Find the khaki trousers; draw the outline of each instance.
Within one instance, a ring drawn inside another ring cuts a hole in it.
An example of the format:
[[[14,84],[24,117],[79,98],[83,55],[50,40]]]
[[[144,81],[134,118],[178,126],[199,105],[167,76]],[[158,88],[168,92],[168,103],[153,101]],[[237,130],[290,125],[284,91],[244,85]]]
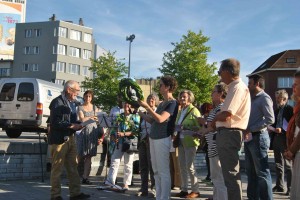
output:
[[[55,198],[56,197],[61,196],[61,176],[63,169],[64,165],[65,166],[67,174],[67,176],[69,180],[69,185],[70,197],[72,197],[76,196],[80,194],[80,178],[78,174],[76,156],[77,158],[77,151],[74,136],[70,136],[68,141],[62,144],[52,144],[51,147],[52,163],[50,180],[51,186],[51,198]]]

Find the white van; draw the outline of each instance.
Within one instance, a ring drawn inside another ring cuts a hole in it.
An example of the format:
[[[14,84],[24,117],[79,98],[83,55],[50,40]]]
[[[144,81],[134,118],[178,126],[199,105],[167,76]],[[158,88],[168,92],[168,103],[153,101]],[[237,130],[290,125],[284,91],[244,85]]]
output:
[[[20,136],[22,132],[47,132],[47,125],[46,121],[50,115],[49,104],[53,99],[61,94],[63,87],[59,85],[46,81],[34,78],[4,78],[0,80],[0,128],[6,131],[7,136],[11,138],[16,138]]]

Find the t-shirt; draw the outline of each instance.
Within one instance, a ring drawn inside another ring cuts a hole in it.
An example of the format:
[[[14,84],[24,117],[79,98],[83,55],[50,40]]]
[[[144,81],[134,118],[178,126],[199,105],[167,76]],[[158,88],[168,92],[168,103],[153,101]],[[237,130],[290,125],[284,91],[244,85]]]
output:
[[[176,118],[178,111],[178,104],[176,100],[174,98],[173,100],[165,101],[159,104],[159,105],[157,108],[156,113],[160,114],[165,111],[166,113],[167,111],[170,115],[170,117],[165,121],[161,123],[159,123],[155,121],[153,122],[151,127],[150,138],[153,139],[160,139],[168,137],[173,134],[175,128],[175,124]]]

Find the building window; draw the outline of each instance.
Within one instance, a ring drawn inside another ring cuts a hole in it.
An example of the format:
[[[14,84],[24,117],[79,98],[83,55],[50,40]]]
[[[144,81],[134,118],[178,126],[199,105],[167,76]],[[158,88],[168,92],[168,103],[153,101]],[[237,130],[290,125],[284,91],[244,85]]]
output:
[[[37,64],[32,64],[32,71],[39,71],[39,65]]]
[[[65,45],[57,44],[57,47],[55,44],[53,47],[53,54],[67,55],[66,54],[66,46]]]
[[[75,47],[70,47],[69,50],[69,56],[75,57],[79,58],[80,56],[80,49]]]
[[[277,87],[280,88],[292,88],[293,82],[293,77],[278,77],[278,82]]]
[[[32,37],[32,30],[30,29],[26,29],[25,32],[25,37],[27,38]]]
[[[79,65],[75,64],[69,64],[69,72],[70,74],[74,74],[79,75]]]
[[[31,47],[33,48],[33,54],[39,54],[40,52],[39,53],[39,48],[40,47],[36,46]]]
[[[83,73],[82,71],[83,75],[84,76],[85,76],[89,77],[90,73],[89,68],[88,66],[83,66]]]
[[[54,82],[55,84],[64,85],[65,81],[66,80],[60,79],[55,79]]]
[[[81,32],[79,31],[74,30],[70,30],[70,39],[81,41]]]
[[[286,63],[296,63],[296,58],[286,58]]]
[[[67,28],[61,27],[59,27],[58,30],[58,36],[61,37],[67,38]]]
[[[87,33],[84,33],[84,42],[91,43],[92,41],[92,35]]]
[[[91,51],[89,50],[84,49],[83,52],[83,59],[90,59],[91,57]]]
[[[52,71],[61,72],[65,73],[63,72],[65,72],[66,64],[65,62],[56,62],[52,64]]]
[[[41,35],[41,29],[34,29],[34,36],[36,37],[40,37]]]
[[[30,69],[30,65],[28,64],[23,64],[22,68],[22,72],[29,72]]]
[[[9,77],[10,75],[10,68],[0,68],[0,76],[3,77]]]
[[[25,46],[24,49],[24,54],[26,55],[30,54],[31,47],[29,46]]]

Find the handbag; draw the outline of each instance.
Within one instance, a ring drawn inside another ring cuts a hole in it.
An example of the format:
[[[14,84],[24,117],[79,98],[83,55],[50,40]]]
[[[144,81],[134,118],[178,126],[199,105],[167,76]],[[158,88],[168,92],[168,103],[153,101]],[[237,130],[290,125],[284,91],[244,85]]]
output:
[[[173,147],[175,148],[179,147],[180,141],[180,131],[178,131],[174,139],[173,140]],[[196,107],[194,107],[190,110],[188,110],[190,111],[186,113],[183,119],[180,124],[180,126],[185,119],[191,112]]]
[[[136,137],[132,139],[130,139],[126,137],[125,137],[122,144],[122,152],[131,153],[137,153],[138,151],[138,138]]]

